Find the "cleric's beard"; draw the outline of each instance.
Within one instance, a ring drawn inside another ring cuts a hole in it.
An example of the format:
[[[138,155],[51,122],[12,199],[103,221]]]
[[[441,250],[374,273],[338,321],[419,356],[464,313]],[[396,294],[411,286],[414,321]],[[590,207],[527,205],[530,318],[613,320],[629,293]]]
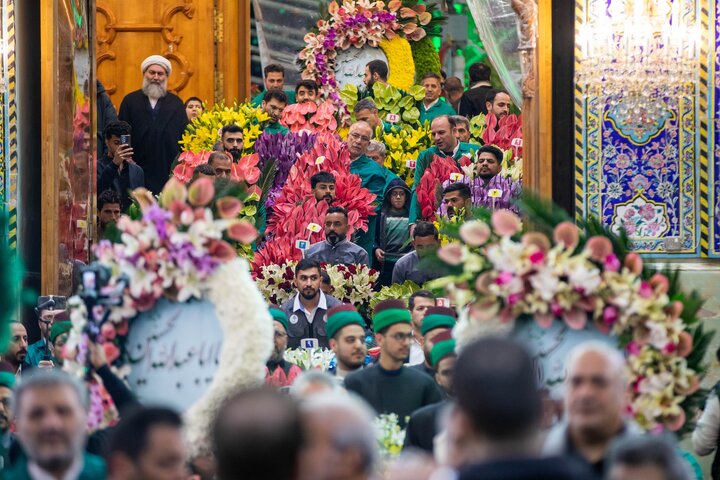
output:
[[[167,93],[167,80],[164,80],[161,85],[153,82],[144,77],[143,82],[142,92],[149,98],[156,99],[163,98]]]

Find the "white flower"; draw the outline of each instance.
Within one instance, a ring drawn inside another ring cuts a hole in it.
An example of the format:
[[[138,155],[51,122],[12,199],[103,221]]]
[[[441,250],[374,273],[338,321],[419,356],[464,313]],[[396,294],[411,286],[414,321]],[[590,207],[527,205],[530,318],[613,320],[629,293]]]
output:
[[[568,278],[570,285],[574,288],[582,290],[583,293],[588,294],[595,292],[599,287],[601,283],[600,271],[596,268],[586,261],[578,261],[570,263],[568,271]]]
[[[560,281],[558,277],[553,273],[551,268],[543,268],[530,278],[530,282],[535,292],[539,294],[541,299],[547,302],[551,301],[557,292]]]

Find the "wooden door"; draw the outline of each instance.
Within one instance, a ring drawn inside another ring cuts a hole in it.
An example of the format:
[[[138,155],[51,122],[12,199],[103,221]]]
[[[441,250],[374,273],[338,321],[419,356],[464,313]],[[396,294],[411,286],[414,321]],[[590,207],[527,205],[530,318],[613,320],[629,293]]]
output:
[[[172,71],[167,88],[184,100],[193,95],[212,103],[215,96],[215,75],[216,53],[214,22],[214,0],[97,0],[97,74],[117,109],[124,96],[142,87],[141,63],[148,55],[161,54],[171,61]]]

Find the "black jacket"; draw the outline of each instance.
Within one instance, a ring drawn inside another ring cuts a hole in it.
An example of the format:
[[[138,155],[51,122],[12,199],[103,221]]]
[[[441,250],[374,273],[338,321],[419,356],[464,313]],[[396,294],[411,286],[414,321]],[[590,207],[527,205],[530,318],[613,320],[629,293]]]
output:
[[[389,183],[385,190],[385,194],[381,208],[378,223],[378,227],[376,230],[376,237],[375,248],[379,248],[383,250],[387,253],[396,253],[402,255],[409,253],[412,249],[412,245],[408,243],[405,247],[396,251],[388,252],[386,241],[386,219],[388,218],[391,207],[390,200],[391,191],[396,188],[402,188],[406,193],[406,200],[404,208],[408,214],[404,215],[408,217],[412,193],[405,182],[402,179],[396,178]]]
[[[107,125],[112,122],[118,120],[117,112],[109,97],[106,92],[104,87],[98,79],[96,82],[97,92],[96,94],[97,98],[97,158],[100,159],[107,155],[107,148],[104,139],[104,132]]]
[[[509,459],[469,466],[460,470],[458,480],[582,480],[591,480],[595,478],[594,474],[590,471],[584,465],[573,459],[565,457],[549,457],[544,458]]]
[[[122,172],[118,173],[118,169],[108,156],[99,159],[97,169],[98,180],[97,181],[97,190],[98,194],[108,189],[116,191],[120,195],[122,203],[121,207],[125,212],[131,203],[129,192],[137,188],[145,187],[145,178],[143,170],[136,163],[125,162]]]
[[[469,119],[479,114],[487,114],[486,99],[487,94],[493,87],[484,85],[475,88],[471,88],[466,91],[461,98],[459,105],[459,114],[469,118]]]

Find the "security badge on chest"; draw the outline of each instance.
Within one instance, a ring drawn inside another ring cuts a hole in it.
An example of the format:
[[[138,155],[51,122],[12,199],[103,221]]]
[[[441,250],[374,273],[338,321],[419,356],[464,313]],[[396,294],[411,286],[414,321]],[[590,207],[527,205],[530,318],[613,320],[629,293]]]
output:
[[[297,315],[294,314],[290,316],[289,321],[293,325],[298,323],[299,319]]]

